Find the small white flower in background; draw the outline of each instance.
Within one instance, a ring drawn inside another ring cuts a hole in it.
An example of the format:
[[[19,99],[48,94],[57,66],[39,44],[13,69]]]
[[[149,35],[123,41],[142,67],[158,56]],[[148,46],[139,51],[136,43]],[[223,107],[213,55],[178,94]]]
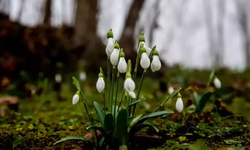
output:
[[[86,73],[83,71],[82,70],[79,74],[79,80],[81,81],[85,81],[86,79]]]
[[[126,61],[124,57],[125,56],[122,50],[121,49],[119,62],[117,67],[119,72],[121,73],[125,73],[127,69],[127,65]]]
[[[108,42],[105,50],[108,57],[109,56],[110,56],[114,49],[114,45],[113,34],[112,29],[110,29],[107,34]]]
[[[116,66],[118,64],[119,56],[120,52],[118,43],[116,42],[114,46],[114,49],[110,56],[110,61],[113,66]]]
[[[178,93],[177,98],[178,96],[176,103],[176,109],[178,113],[181,113],[183,110],[184,106],[180,93]]]
[[[96,84],[96,87],[99,93],[100,93],[104,90],[105,86],[105,82],[104,81],[102,72],[100,72],[98,76],[99,76]]]
[[[174,92],[174,88],[171,86],[169,86],[168,91],[169,95],[170,94]]]
[[[124,83],[124,89],[129,93],[130,97],[135,98],[135,92],[134,94],[135,84],[133,80],[132,80],[130,75],[129,74],[127,78],[126,76],[126,79]]]
[[[61,83],[62,79],[62,78],[61,74],[56,74],[55,76],[55,80],[57,83]]]
[[[157,71],[161,69],[161,63],[159,58],[159,54],[157,50],[155,50],[153,54],[153,59],[151,64],[151,68],[152,72],[153,72]]]
[[[79,92],[78,90],[74,96],[73,95],[72,102],[73,106],[74,105],[79,102],[80,97],[79,96]]]
[[[221,87],[221,82],[216,76],[214,79],[214,86],[218,89],[222,88]]]
[[[150,60],[146,52],[143,52],[141,56],[140,64],[143,69],[147,69],[150,65]]]

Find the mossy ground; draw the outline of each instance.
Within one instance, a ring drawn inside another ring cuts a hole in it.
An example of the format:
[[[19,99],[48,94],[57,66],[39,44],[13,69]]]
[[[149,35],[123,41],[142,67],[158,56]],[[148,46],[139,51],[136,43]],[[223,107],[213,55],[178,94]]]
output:
[[[182,148],[198,150],[207,148],[217,149],[238,148],[250,148],[250,120],[249,116],[250,108],[250,80],[249,71],[242,73],[235,73],[225,70],[221,70],[215,73],[221,81],[223,86],[219,93],[228,110],[234,115],[221,116],[216,110],[221,108],[212,109],[216,107],[212,101],[207,104],[204,111],[211,112],[207,118],[196,114],[191,114],[185,113],[172,115],[167,118],[152,120],[150,121],[157,126],[162,130],[158,134],[166,139],[165,144],[159,145],[159,149],[178,149]],[[0,118],[0,149],[68,149],[79,148],[84,144],[75,142],[68,142],[56,145],[53,145],[54,142],[64,137],[74,135],[79,136],[83,136],[87,133],[86,128],[89,124],[85,111],[81,103],[76,105],[72,105],[71,99],[76,90],[71,81],[71,75],[66,75],[62,84],[60,95],[65,100],[59,101],[57,98],[57,94],[53,89],[53,80],[49,80],[48,84],[41,95],[33,95],[29,97],[20,98],[19,112],[14,112],[8,109],[5,117]],[[173,84],[179,84],[184,88],[181,92],[185,104],[188,99],[193,99],[190,91],[185,91],[186,87],[198,85],[201,92],[209,77],[210,71],[202,71],[174,69],[167,71],[165,78],[146,78],[142,90],[141,97],[145,97],[146,101],[138,105],[137,110],[137,114],[144,113],[148,113],[154,110],[169,94],[161,91],[159,87],[159,81],[169,81]],[[101,103],[102,95],[97,93],[95,86],[97,75],[88,75],[87,81],[82,83],[85,99],[87,99],[90,111],[93,112],[93,101],[97,101]],[[176,97],[165,103],[165,109],[170,109],[175,110],[175,105]],[[34,84],[43,85],[44,80],[40,80]],[[13,83],[10,89],[18,91]],[[122,87],[123,79],[120,79],[120,90]],[[3,96],[9,91],[1,91]],[[150,131],[144,131],[148,134],[151,134]]]

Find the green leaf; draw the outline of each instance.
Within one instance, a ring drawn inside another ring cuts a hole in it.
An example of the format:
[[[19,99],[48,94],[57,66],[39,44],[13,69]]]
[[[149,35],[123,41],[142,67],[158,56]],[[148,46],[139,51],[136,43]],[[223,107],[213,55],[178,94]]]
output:
[[[105,137],[102,137],[98,144],[100,148],[102,148],[105,142]]]
[[[190,106],[186,108],[186,112],[190,114],[195,112],[196,110],[196,106],[194,104],[190,105]]]
[[[114,122],[113,115],[109,113],[109,114],[106,115],[104,121],[104,129],[107,131],[112,131],[114,128]]]
[[[85,129],[89,130],[92,129],[100,131],[105,137],[106,133],[106,132],[104,128],[103,127],[95,126],[90,126]]]
[[[127,131],[128,125],[128,114],[126,109],[121,109],[118,114],[117,119],[117,130],[118,138],[119,140],[121,145],[126,145],[127,143],[128,135]]]
[[[81,89],[79,81],[74,77],[72,77],[73,83],[79,92],[80,90],[81,92]]]
[[[18,135],[18,136],[14,138],[12,145],[13,150],[16,146],[20,145],[18,146],[25,146],[25,139],[20,135]]]
[[[194,91],[194,98],[196,107],[199,107],[200,102],[201,98],[201,97],[198,93]]]
[[[134,136],[137,132],[141,131],[143,128],[148,128],[146,127],[154,129],[155,132],[159,132],[159,129],[153,125],[146,123],[142,123],[144,124],[139,124],[131,128],[131,130],[129,132],[130,137]]]
[[[146,100],[146,98],[141,98],[129,104],[128,107],[129,107],[133,106],[142,101]]]
[[[151,119],[155,118],[160,117],[167,114],[174,113],[174,111],[170,110],[166,111],[163,111],[153,112],[140,118],[141,119],[137,122],[140,123],[141,123],[147,120],[147,119]]]
[[[94,107],[97,114],[99,120],[102,126],[104,127],[104,123],[105,113],[102,108],[101,105],[96,102],[94,102]]]
[[[54,145],[58,144],[59,143],[70,141],[85,141],[92,142],[88,139],[80,136],[70,136],[72,137],[67,137],[60,140],[54,143]]]
[[[199,105],[198,111],[201,112],[210,98],[213,94],[214,93],[208,92],[204,94],[200,100]]]
[[[130,122],[128,130],[129,130],[135,125],[136,125],[142,116],[143,115],[138,115],[137,117],[133,118],[134,119]]]

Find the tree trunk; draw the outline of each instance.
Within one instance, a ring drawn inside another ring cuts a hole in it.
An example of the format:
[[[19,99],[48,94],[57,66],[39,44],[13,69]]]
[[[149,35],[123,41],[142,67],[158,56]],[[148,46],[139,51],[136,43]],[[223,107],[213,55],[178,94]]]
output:
[[[120,46],[123,48],[126,55],[126,58],[128,58],[135,61],[136,53],[133,49],[134,49],[134,41],[133,36],[136,23],[137,19],[138,19],[139,13],[141,9],[144,2],[144,0],[134,0],[127,18],[120,42]]]
[[[46,0],[44,10],[45,8],[44,13],[45,13],[44,20],[44,25],[46,26],[50,26],[50,22],[51,10],[51,0]]]

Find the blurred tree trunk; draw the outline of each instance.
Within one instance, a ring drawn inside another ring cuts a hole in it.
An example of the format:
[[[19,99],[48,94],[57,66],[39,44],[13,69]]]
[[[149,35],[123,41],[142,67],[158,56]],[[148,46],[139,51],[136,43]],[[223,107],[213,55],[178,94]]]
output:
[[[45,13],[44,20],[44,25],[46,26],[50,26],[50,22],[51,10],[51,0],[46,0],[45,4],[45,8],[44,13]]]
[[[86,0],[77,0],[77,7],[75,25],[75,34],[74,41],[76,48],[82,52],[84,52],[83,58],[85,62],[87,62],[86,66],[90,66],[89,65],[93,67],[93,65],[100,66],[102,62],[101,60],[105,60],[106,57],[105,52],[105,48],[101,40],[97,35],[96,32],[97,22],[96,18],[97,8],[97,1],[99,0],[90,0],[92,1]],[[99,68],[98,66],[97,69]]]
[[[136,54],[137,53],[133,50],[134,48],[134,38],[133,40],[134,31],[137,19],[138,19],[139,13],[141,9],[144,2],[144,0],[134,0],[130,9],[127,19],[125,23],[125,26],[121,37],[120,44],[126,54],[126,57],[130,59],[135,60]]]

